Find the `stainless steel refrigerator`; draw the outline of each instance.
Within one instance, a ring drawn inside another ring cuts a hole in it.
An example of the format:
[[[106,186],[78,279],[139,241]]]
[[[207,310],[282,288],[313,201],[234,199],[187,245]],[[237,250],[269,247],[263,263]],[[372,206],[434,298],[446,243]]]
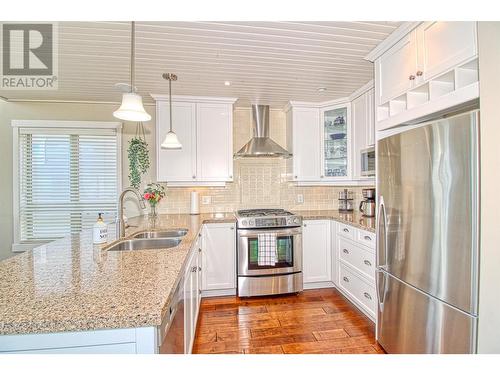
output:
[[[377,198],[378,202],[377,237],[377,288],[378,300],[377,339],[388,353],[474,353],[476,348],[477,307],[478,301],[479,159],[478,154],[479,111],[472,111],[425,123],[379,140],[377,144]]]

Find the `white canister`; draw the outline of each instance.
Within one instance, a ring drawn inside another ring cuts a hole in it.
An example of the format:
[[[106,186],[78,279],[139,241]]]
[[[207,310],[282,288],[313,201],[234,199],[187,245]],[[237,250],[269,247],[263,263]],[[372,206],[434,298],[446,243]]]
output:
[[[102,218],[102,214],[100,212],[96,223],[94,224],[93,229],[93,243],[96,244],[102,244],[107,242],[108,233],[107,229],[107,225],[104,222]]]
[[[190,214],[195,215],[199,214],[199,196],[198,192],[194,191],[191,192],[191,197]]]

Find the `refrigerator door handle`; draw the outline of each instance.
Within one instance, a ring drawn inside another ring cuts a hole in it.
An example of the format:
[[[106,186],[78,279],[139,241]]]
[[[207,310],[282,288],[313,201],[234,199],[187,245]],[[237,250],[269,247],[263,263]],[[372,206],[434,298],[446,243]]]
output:
[[[379,310],[382,311],[383,309],[383,305],[385,297],[386,279],[387,276],[385,272],[381,271],[377,272],[376,284],[377,300],[378,298]]]
[[[387,255],[387,237],[386,214],[385,205],[383,196],[379,196],[379,205],[377,225],[377,267],[382,269],[386,269]],[[382,224],[383,226],[383,235],[381,234]],[[382,248],[381,244],[383,244],[383,252]],[[381,217],[383,213],[383,218]]]

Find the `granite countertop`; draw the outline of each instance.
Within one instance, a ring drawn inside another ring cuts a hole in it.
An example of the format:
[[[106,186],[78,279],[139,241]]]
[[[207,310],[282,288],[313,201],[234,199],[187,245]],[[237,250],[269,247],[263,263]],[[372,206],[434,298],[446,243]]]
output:
[[[292,212],[303,217],[303,220],[311,220],[330,219],[334,220],[368,231],[375,233],[376,221],[374,217],[365,217],[358,211],[354,211],[349,213],[341,212],[337,210],[295,210]]]
[[[181,271],[192,246],[203,224],[213,222],[236,222],[233,213],[226,214],[176,215],[160,215],[153,221],[145,217],[130,218],[126,235],[130,236],[140,231],[173,228],[187,228],[189,232],[177,247],[168,249],[125,251],[107,251],[103,249],[116,239],[114,228],[110,228],[108,244],[102,245],[93,245],[90,230],[58,240],[0,262],[0,334],[21,334],[153,326],[159,326],[181,275]]]

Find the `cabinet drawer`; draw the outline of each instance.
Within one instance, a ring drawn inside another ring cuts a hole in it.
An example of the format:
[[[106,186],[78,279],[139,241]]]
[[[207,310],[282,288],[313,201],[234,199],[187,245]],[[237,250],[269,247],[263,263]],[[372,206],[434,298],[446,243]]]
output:
[[[339,262],[339,280],[341,288],[374,316],[376,309],[376,293],[374,285],[366,282],[349,269],[343,264]]]
[[[355,228],[351,226],[345,224],[339,223],[337,223],[337,233],[342,236],[346,238],[353,239],[355,238]]]
[[[367,277],[374,280],[375,276],[375,254],[342,238],[338,238],[338,258],[347,263],[354,268]]]
[[[357,241],[373,249],[375,249],[376,245],[376,237],[375,233],[373,233],[366,231],[358,229],[357,232]]]

